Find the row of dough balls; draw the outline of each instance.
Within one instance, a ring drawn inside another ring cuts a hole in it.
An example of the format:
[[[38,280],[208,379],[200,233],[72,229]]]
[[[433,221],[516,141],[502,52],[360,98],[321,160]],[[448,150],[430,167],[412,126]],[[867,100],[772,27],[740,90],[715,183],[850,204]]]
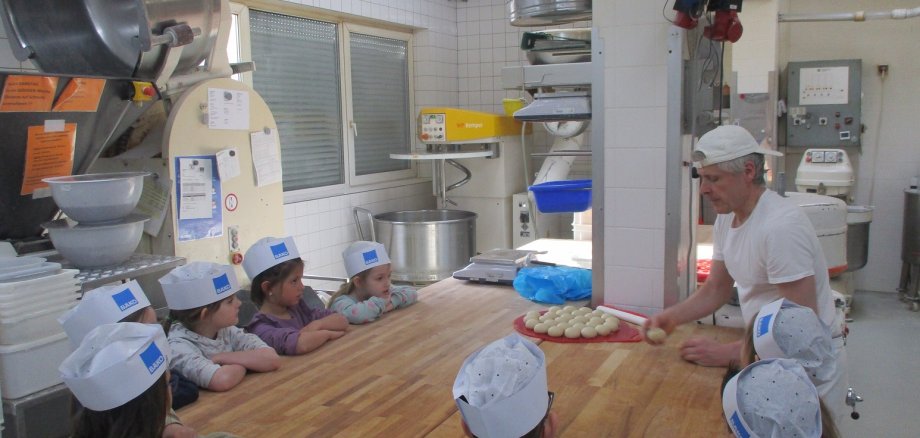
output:
[[[542,316],[539,311],[529,311],[524,317],[524,326],[540,334],[544,333],[554,337],[581,338],[593,338],[597,336],[605,336],[617,331],[619,327],[619,319],[612,315],[598,310],[593,310],[588,307],[577,307],[569,305],[564,307],[554,306],[549,308]]]

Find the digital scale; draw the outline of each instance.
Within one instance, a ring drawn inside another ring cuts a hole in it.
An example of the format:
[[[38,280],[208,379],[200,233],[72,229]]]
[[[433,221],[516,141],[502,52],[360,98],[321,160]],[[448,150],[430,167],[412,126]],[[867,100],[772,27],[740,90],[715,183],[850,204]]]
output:
[[[457,279],[473,281],[484,283],[512,284],[520,268],[536,263],[532,258],[535,254],[541,254],[546,253],[539,251],[500,249],[494,249],[472,257],[469,265],[453,273],[453,277]]]

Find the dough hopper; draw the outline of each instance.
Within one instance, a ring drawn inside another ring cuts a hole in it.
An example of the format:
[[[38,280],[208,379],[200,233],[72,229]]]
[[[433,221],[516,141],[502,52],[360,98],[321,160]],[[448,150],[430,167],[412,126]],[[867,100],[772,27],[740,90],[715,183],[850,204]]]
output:
[[[210,77],[229,77],[232,70],[226,58],[226,38],[217,38],[224,25],[229,32],[230,15],[227,0],[87,0],[62,2],[51,0],[0,0],[0,12],[13,54],[21,61],[30,61],[41,72],[23,74],[58,77],[58,93],[72,77],[100,77],[108,79],[96,111],[55,113],[0,112],[0,126],[5,134],[3,149],[5,158],[0,173],[0,209],[3,213],[0,223],[0,239],[26,240],[41,236],[42,230],[39,224],[52,218],[58,210],[51,199],[20,195],[26,150],[27,126],[41,125],[48,119],[64,119],[78,126],[73,156],[72,174],[84,174],[101,154],[129,129],[133,123],[162,97],[179,93],[190,85]],[[154,96],[148,100],[132,100],[136,81],[151,82],[148,91]]]

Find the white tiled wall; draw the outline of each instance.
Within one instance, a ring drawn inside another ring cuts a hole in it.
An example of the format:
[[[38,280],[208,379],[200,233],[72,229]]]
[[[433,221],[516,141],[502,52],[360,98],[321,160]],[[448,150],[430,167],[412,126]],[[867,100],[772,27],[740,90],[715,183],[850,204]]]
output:
[[[647,313],[654,313],[663,309],[665,224],[665,181],[667,45],[666,41],[669,24],[663,19],[660,2],[639,2],[628,0],[594,2],[594,20],[607,49],[604,68],[605,82],[604,110],[605,114],[604,156],[605,160],[604,213],[604,302]]]

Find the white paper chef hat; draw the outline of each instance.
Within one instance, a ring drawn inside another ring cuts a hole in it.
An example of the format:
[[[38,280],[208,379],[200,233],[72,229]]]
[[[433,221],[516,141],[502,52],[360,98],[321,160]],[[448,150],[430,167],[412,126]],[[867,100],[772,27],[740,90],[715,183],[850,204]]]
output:
[[[383,244],[377,242],[361,241],[357,241],[348,246],[343,252],[343,256],[347,277],[351,278],[364,271],[380,265],[389,264],[390,260],[385,248]]]
[[[779,299],[762,307],[755,318],[753,334],[754,349],[761,359],[780,358],[793,359],[803,366],[816,384],[828,381],[833,377],[836,369],[836,360],[834,356],[830,331],[820,320],[812,309],[797,304],[787,299]]]
[[[121,406],[137,397],[149,388],[161,377],[168,367],[171,353],[165,333],[159,325],[134,323],[115,323],[100,325],[88,333],[79,347],[65,359],[58,369],[65,383],[83,406],[93,411],[104,411]]]
[[[205,262],[192,262],[186,265],[175,268],[159,280],[164,292],[168,307],[173,310],[185,310],[205,306],[230,296],[237,292],[240,288],[233,268],[227,265]]]
[[[495,341],[470,355],[463,363],[453,385],[453,395],[464,421],[472,433],[479,438],[500,437],[520,437],[535,428],[546,415],[549,401],[548,397],[544,353],[534,344],[515,333]]]
[[[144,292],[135,279],[127,283],[103,286],[89,291],[84,294],[78,305],[61,315],[58,320],[75,348],[79,345],[89,331],[101,324],[115,323],[142,309],[151,305]]]
[[[270,268],[283,262],[288,260],[300,258],[300,255],[293,238],[289,236],[284,238],[266,237],[259,240],[248,249],[245,254],[242,265],[244,270],[249,278],[253,279],[258,275]]]
[[[755,438],[782,437],[820,438],[822,433],[819,396],[817,390],[808,377],[803,367],[792,359],[768,359],[755,362],[744,369],[728,381],[723,391],[722,403],[724,416],[735,436]]]
[[[699,168],[728,161],[754,153],[775,156],[783,156],[781,152],[761,146],[745,128],[734,125],[722,125],[704,134],[697,143],[692,155],[692,160],[698,163]]]

